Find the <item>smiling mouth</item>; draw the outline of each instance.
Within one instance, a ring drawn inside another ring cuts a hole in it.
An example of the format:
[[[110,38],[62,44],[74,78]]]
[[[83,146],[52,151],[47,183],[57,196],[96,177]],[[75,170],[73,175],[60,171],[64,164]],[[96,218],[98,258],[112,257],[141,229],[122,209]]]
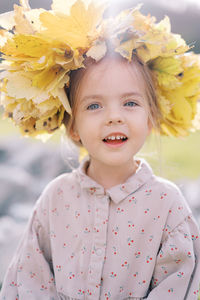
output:
[[[110,137],[103,139],[103,142],[107,144],[114,145],[116,145],[124,143],[128,140],[128,138],[124,136],[110,136]]]

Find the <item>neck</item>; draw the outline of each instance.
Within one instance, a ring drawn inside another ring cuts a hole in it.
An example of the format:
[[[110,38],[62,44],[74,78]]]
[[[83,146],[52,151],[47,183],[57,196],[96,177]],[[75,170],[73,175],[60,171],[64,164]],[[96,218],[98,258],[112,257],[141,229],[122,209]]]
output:
[[[87,175],[101,185],[106,189],[108,189],[119,184],[121,184],[125,182],[128,178],[136,172],[138,166],[138,162],[134,160],[133,160],[125,165],[112,166],[108,165],[101,165],[103,164],[96,161],[94,163],[93,160],[91,160],[87,170]]]

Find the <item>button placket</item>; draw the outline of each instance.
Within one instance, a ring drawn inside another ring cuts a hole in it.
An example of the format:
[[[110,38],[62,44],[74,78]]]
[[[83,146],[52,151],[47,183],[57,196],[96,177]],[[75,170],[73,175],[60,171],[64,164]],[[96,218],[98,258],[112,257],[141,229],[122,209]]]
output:
[[[88,290],[92,291],[91,295],[87,295],[85,299],[100,299],[100,294],[101,281],[103,270],[104,260],[106,248],[105,246],[107,241],[107,231],[108,223],[103,220],[108,219],[109,213],[109,205],[110,201],[108,195],[102,194],[95,194],[95,209],[94,224],[94,228],[99,229],[93,231],[93,239],[92,252],[90,262],[90,271],[88,275]]]

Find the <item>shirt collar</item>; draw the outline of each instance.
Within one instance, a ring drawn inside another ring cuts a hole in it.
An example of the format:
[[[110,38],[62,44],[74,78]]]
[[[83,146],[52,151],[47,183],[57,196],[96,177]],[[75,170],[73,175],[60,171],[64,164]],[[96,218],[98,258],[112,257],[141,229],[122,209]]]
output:
[[[74,170],[76,177],[80,184],[82,189],[86,189],[92,195],[102,196],[107,194],[110,198],[113,201],[117,204],[135,192],[145,184],[152,177],[153,173],[151,168],[147,162],[142,158],[136,160],[139,161],[139,165],[137,169],[135,174],[132,175],[122,184],[117,185],[106,190],[99,184],[91,178],[86,174],[86,170],[89,164],[89,156],[82,160],[78,169]]]

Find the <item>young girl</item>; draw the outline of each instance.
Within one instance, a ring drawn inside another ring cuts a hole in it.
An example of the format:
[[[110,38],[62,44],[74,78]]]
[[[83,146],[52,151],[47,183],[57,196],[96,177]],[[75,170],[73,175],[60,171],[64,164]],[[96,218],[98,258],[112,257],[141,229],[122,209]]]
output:
[[[49,183],[36,203],[27,228],[6,274],[0,296],[0,300],[29,299],[77,299],[115,299],[143,299],[156,300],[160,299],[197,300],[200,280],[200,253],[199,230],[190,209],[178,188],[172,183],[154,175],[146,161],[136,156],[153,128],[161,132],[165,131],[177,133],[186,130],[183,123],[164,123],[164,113],[159,102],[167,91],[160,97],[159,83],[150,68],[156,62],[151,59],[151,64],[144,63],[137,53],[131,50],[131,61],[124,57],[107,45],[107,50],[101,58],[95,60],[93,53],[84,59],[84,67],[70,72],[70,80],[65,88],[71,108],[71,115],[66,113],[63,121],[66,127],[68,136],[78,145],[85,147],[89,154],[72,173],[64,174]],[[182,83],[183,74],[179,74],[181,67],[173,73],[173,80],[177,79],[177,87],[173,86],[170,93],[176,93]],[[136,9],[135,21],[142,20]],[[99,49],[99,44],[95,44],[96,54]],[[144,19],[141,26],[147,26]],[[183,62],[184,72],[188,71]],[[22,127],[29,126],[25,122]],[[168,75],[168,84],[171,79]],[[175,100],[173,104],[177,109]]]

